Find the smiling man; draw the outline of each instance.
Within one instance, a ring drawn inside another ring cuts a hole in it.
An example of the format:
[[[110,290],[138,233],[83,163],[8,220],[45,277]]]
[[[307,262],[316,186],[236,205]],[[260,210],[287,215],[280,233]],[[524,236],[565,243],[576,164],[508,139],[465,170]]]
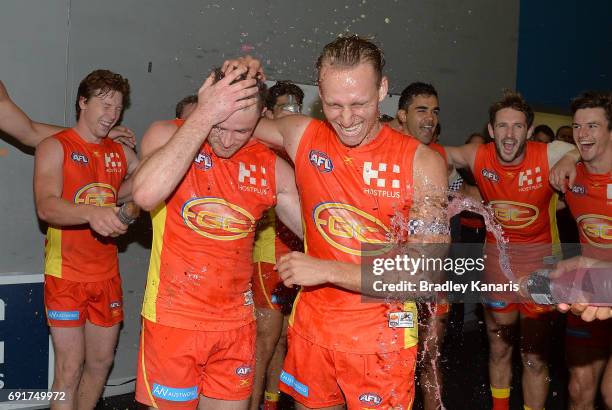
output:
[[[371,42],[355,36],[336,39],[325,47],[317,62],[319,90],[326,122],[295,114],[272,122],[261,120],[256,133],[271,144],[283,147],[294,162],[305,227],[305,253],[293,252],[282,257],[276,267],[287,286],[301,285],[302,289],[295,302],[289,325],[289,349],[281,377],[281,390],[294,397],[298,408],[357,408],[367,406],[411,408],[414,396],[414,372],[417,338],[416,308],[413,302],[366,303],[362,300],[361,275],[362,251],[386,243],[394,227],[391,220],[398,213],[418,224],[438,226],[445,225],[446,173],[443,160],[439,155],[414,139],[382,125],[379,120],[379,104],[387,95],[388,83],[382,72],[384,64],[381,50]],[[448,241],[446,230],[440,229],[423,236],[434,241]],[[428,195],[431,202],[425,204],[421,195]]]
[[[548,144],[528,141],[532,133],[533,112],[519,94],[506,92],[503,99],[490,105],[488,131],[495,141],[484,145],[470,144],[459,147],[445,147],[450,163],[458,168],[470,167],[484,200],[491,205],[509,243],[507,250],[513,274],[519,278],[545,266],[544,259],[555,252],[558,241],[555,218],[557,195],[548,182],[549,168],[574,146],[558,141]],[[485,307],[485,318],[490,346],[489,361],[489,370],[494,409],[507,409],[509,405],[513,335],[516,323],[520,322],[521,352],[523,363],[523,397],[525,407],[536,410],[544,408],[548,387],[548,370],[547,363],[551,313],[550,307],[528,303],[508,303],[492,295]],[[489,278],[496,281],[507,280],[499,265],[500,256],[496,247],[496,237],[488,231],[486,249],[487,256],[485,268]]]
[[[45,249],[45,306],[55,354],[55,366],[53,391],[65,391],[67,400],[52,402],[52,409],[94,408],[100,396],[113,361],[120,323],[123,318],[122,295],[116,246],[112,238],[125,233],[127,229],[118,216],[117,204],[127,201],[131,196],[131,184],[127,178],[137,165],[137,158],[133,151],[106,137],[120,118],[129,99],[129,82],[118,74],[105,70],[96,70],[88,75],[79,85],[76,101],[77,125],[46,139],[37,146],[35,162],[34,191],[38,216],[49,224]]]
[[[253,241],[257,222],[270,207],[276,206],[277,215],[291,229],[301,235],[299,205],[292,168],[262,144],[251,138],[264,107],[265,84],[261,80],[247,79],[244,68],[230,69],[224,73],[217,69],[200,87],[196,107],[186,120],[160,121],[153,124],[144,136],[141,151],[144,161],[134,177],[134,200],[144,208],[151,211],[153,226],[153,243],[142,313],[143,319],[135,399],[154,408],[246,409],[252,390],[256,330],[251,286]]]

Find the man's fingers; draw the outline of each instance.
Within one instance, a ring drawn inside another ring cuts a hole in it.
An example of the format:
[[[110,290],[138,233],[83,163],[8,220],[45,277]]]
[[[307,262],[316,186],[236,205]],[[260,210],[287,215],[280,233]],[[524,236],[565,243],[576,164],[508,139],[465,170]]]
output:
[[[570,189],[573,188],[576,176],[576,174],[575,170],[571,172],[570,172],[568,176],[568,186]]]
[[[246,67],[242,66],[238,66],[238,67],[231,68],[225,73],[225,77],[219,82],[223,82],[226,84],[230,84],[243,74],[247,73],[248,69]]]
[[[565,303],[562,303],[557,305],[557,309],[562,312],[565,313],[570,309],[570,307],[569,305]]]

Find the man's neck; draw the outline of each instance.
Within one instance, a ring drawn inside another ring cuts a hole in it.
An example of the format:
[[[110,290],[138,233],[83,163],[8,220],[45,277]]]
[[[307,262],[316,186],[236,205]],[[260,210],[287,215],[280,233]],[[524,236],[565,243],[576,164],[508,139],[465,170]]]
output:
[[[607,174],[612,173],[612,146],[603,153],[592,160],[584,163],[586,169],[588,173],[593,174]]]
[[[82,139],[88,143],[98,144],[101,143],[102,139],[95,136],[86,125],[79,122],[78,122],[74,128]]]

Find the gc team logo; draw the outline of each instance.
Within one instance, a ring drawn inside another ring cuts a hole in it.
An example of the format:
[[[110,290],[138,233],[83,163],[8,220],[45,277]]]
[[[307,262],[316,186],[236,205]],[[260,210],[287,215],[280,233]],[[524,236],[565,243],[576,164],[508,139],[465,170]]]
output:
[[[535,206],[523,203],[511,201],[491,201],[490,204],[494,211],[495,216],[498,221],[504,228],[513,229],[518,229],[526,227],[530,225],[536,220],[539,215],[539,210]]]
[[[333,171],[333,164],[331,160],[328,155],[324,152],[319,151],[315,150],[311,150],[309,153],[309,159],[312,165],[319,170],[319,172],[325,173]]]
[[[609,249],[612,248],[612,217],[594,214],[586,214],[588,215],[583,215],[576,219],[579,228],[589,243],[597,247]]]
[[[100,183],[92,183],[83,187],[77,191],[74,197],[74,203],[77,204],[93,205],[98,206],[114,206],[116,202],[116,191],[112,185]]]
[[[205,198],[195,198],[188,201],[184,204],[181,213],[185,224],[190,228],[200,235],[211,239],[227,241],[245,238],[249,233],[254,232],[256,224],[255,218],[249,212],[242,208],[226,201],[220,198],[207,197]]]
[[[314,209],[313,216],[315,226],[326,242],[345,253],[358,256],[372,256],[379,255],[389,250],[392,245],[386,240],[389,230],[380,220],[353,206],[340,203],[321,203]],[[362,251],[362,245],[367,245],[370,250]]]

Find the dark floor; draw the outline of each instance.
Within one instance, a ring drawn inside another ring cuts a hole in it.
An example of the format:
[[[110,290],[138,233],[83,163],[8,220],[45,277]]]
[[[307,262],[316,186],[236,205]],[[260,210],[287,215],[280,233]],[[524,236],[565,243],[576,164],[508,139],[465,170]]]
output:
[[[444,371],[444,390],[443,394],[445,405],[448,410],[467,410],[490,409],[491,405],[487,369],[487,360],[488,350],[484,325],[481,319],[468,321],[463,327],[460,320],[451,321],[455,326],[449,326],[442,353],[441,360]],[[546,409],[551,410],[567,409],[567,374],[564,363],[563,340],[563,319],[562,314],[556,326],[554,337],[551,341],[552,350],[550,372],[551,380]],[[133,394],[105,399],[99,403],[97,410],[112,410],[144,409],[134,401]],[[520,378],[520,359],[517,353],[514,359],[514,382],[511,398],[511,409],[522,410]],[[282,396],[280,409],[289,410],[293,408],[290,397]],[[417,396],[414,409],[419,410],[423,409],[417,389]]]

